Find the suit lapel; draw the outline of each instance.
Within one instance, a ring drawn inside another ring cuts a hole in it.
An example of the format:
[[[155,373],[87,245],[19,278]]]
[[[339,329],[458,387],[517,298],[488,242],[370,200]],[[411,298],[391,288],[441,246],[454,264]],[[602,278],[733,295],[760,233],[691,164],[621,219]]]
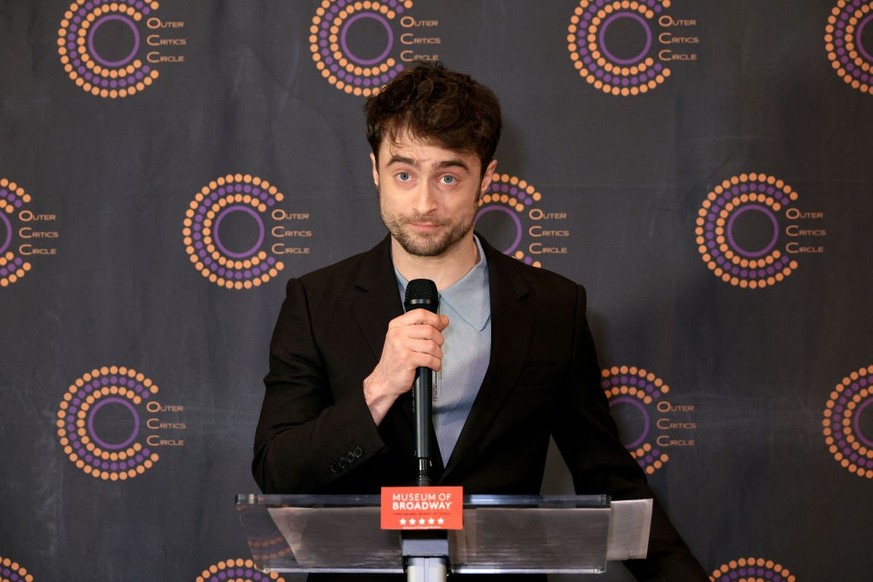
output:
[[[488,262],[491,303],[492,342],[489,365],[484,379],[446,468],[444,479],[449,478],[452,471],[462,462],[469,462],[475,447],[491,424],[497,421],[502,405],[515,388],[519,374],[525,362],[533,323],[531,312],[524,305],[524,300],[530,290],[510,261],[515,261],[492,248],[480,237]]]
[[[403,313],[403,305],[401,301],[391,258],[389,237],[387,237],[369,252],[364,254],[354,282],[356,293],[353,306],[354,314],[376,361],[380,358],[389,321]]]

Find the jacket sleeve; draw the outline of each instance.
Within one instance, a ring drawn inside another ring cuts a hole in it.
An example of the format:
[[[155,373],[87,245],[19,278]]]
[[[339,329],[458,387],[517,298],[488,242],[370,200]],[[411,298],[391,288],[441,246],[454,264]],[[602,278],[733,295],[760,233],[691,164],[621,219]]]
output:
[[[565,384],[567,393],[557,400],[563,404],[555,412],[560,417],[554,437],[572,475],[577,494],[608,494],[614,499],[653,498],[654,506],[648,553],[646,560],[629,560],[624,563],[638,580],[691,582],[707,581],[708,577],[668,518],[646,480],[645,473],[622,444],[616,424],[610,414],[608,400],[600,384],[600,369],[593,340],[586,317],[586,297],[584,288],[579,285],[574,310],[574,334],[570,377]]]
[[[292,279],[287,283],[286,294],[270,344],[269,372],[265,378],[265,394],[255,437],[252,471],[255,480],[264,493],[310,493],[321,492],[383,449],[384,445],[364,400],[362,385],[339,391],[330,384],[326,363],[318,346],[315,331],[317,324],[310,295],[301,279]]]

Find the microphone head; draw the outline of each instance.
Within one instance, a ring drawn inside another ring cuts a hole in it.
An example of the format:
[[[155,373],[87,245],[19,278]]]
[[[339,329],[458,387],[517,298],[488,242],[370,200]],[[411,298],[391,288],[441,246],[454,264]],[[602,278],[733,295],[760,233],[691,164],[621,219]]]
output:
[[[409,311],[412,309],[422,308],[437,314],[439,304],[439,294],[436,285],[432,280],[426,279],[414,279],[409,282],[406,288],[404,304],[405,311]]]

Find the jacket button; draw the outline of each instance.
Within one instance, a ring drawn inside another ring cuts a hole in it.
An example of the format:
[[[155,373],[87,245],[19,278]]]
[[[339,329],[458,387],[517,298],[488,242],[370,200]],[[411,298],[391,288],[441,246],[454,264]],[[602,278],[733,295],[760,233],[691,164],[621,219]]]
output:
[[[361,447],[356,447],[353,451],[354,456],[358,458],[362,457],[363,455],[363,451]]]
[[[337,463],[340,469],[344,469],[348,467],[348,463],[345,458],[341,458]]]

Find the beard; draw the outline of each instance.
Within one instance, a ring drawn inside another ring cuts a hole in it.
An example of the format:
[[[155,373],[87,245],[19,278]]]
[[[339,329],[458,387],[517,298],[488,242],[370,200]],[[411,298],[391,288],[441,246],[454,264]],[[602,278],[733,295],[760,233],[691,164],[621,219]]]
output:
[[[475,216],[474,212],[454,222],[450,220],[438,220],[417,215],[409,216],[390,216],[383,213],[382,218],[384,223],[390,234],[409,255],[424,257],[436,257],[443,254],[472,230]],[[412,232],[407,226],[413,224],[428,224],[440,227],[438,231],[424,235]]]

